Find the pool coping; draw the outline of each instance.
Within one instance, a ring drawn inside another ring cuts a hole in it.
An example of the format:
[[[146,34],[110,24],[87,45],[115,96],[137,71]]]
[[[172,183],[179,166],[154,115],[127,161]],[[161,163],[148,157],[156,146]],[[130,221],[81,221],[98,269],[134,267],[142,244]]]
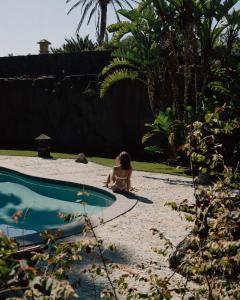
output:
[[[43,182],[54,183],[62,185],[68,185],[81,188],[83,186],[99,192],[104,193],[115,200],[112,205],[104,209],[100,212],[88,217],[91,223],[93,228],[101,225],[111,221],[123,215],[129,211],[134,208],[138,201],[132,197],[126,197],[131,193],[114,193],[109,189],[103,187],[99,188],[94,186],[82,184],[77,182],[67,181],[37,176],[30,175],[24,172],[11,169],[0,166],[0,170],[11,172],[16,174],[22,176],[26,177],[30,179],[42,180]],[[50,234],[55,234],[58,229],[58,234],[57,239],[61,239],[73,236],[78,234],[82,234],[83,229],[85,224],[84,219],[73,223],[65,224],[58,228],[49,229]],[[45,237],[41,236],[41,232],[36,232],[38,233],[27,234],[23,236],[13,237],[19,243],[20,247],[27,247],[35,245],[40,245],[47,241]]]

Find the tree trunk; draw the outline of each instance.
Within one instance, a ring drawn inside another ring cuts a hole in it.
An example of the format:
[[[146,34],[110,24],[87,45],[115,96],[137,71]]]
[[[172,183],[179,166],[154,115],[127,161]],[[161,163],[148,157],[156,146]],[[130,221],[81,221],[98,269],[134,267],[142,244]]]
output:
[[[101,17],[100,26],[100,30],[98,38],[98,41],[100,45],[103,44],[105,38],[107,22],[107,11],[108,1],[102,1],[101,3],[100,1]]]
[[[149,75],[148,78],[147,82],[148,90],[148,95],[150,107],[154,117],[160,113],[160,111],[163,111],[164,109],[163,104],[161,100],[160,91],[158,90],[159,86],[158,86],[159,84],[154,76],[155,75]]]
[[[184,12],[182,18],[182,23],[184,38],[184,54],[183,52],[184,60],[184,120],[187,121],[187,113],[186,109],[189,104],[192,104],[192,97],[194,97],[192,89],[191,89],[193,77],[193,71],[196,72],[196,63],[197,47],[197,43],[195,33],[195,24],[196,22],[194,14],[194,9],[192,1],[184,0],[183,4],[184,6]],[[195,76],[194,80],[197,78]]]
[[[169,142],[168,147],[168,155],[169,159],[176,160],[177,156],[177,152],[175,142],[173,141],[174,142]]]
[[[187,111],[186,109],[189,104],[192,104],[190,100],[191,100],[191,91],[192,75],[193,71],[195,68],[195,60],[196,46],[194,32],[194,23],[189,22],[186,26],[185,30],[184,31],[184,120],[187,121]]]
[[[179,67],[178,57],[174,46],[172,34],[169,30],[168,32],[165,33],[165,46],[168,51],[168,66],[170,79],[171,83],[172,101],[172,106],[173,114],[176,119],[180,119],[180,112],[178,100],[179,100],[179,79],[178,75]]]
[[[210,48],[205,47],[207,48],[203,49],[202,55],[203,59],[202,66],[202,76],[201,81],[202,79],[201,94],[202,98],[205,95],[207,87],[208,79],[209,81],[210,69],[210,65],[211,59],[210,50],[212,53],[212,49],[209,47]]]
[[[238,36],[238,31],[234,31],[234,29],[233,28],[229,28],[229,30],[227,32],[227,47],[226,52],[225,59],[231,56],[234,43],[236,40]]]

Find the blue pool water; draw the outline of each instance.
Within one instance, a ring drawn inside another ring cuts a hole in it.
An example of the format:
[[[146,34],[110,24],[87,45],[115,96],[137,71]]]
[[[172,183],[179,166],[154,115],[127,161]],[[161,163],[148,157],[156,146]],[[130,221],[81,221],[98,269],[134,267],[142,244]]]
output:
[[[64,223],[64,220],[58,217],[58,213],[68,213],[72,214],[84,212],[84,209],[90,215],[97,213],[109,206],[116,200],[111,194],[96,188],[86,187],[81,185],[50,180],[43,180],[18,173],[14,171],[9,171],[0,169],[0,229],[10,236],[17,236],[41,231],[45,229],[58,228]],[[22,217],[16,222],[12,216],[19,211],[23,211]],[[88,204],[83,207],[78,201],[80,200]],[[78,192],[84,192],[82,196],[77,196]]]

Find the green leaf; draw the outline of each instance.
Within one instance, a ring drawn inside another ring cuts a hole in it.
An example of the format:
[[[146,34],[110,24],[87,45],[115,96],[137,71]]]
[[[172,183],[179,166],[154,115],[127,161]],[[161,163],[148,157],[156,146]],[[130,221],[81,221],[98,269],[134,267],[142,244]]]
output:
[[[112,71],[119,67],[131,68],[135,68],[135,65],[129,62],[128,60],[124,58],[120,58],[116,57],[115,59],[114,57],[110,64],[103,69],[101,73],[103,75],[105,75],[111,71]]]
[[[149,147],[145,147],[144,150],[149,153],[152,154],[162,153],[162,150],[157,146],[147,146]]]
[[[126,69],[120,69],[122,70],[117,70],[115,71],[111,74],[106,77],[102,83],[100,89],[100,96],[102,99],[105,95],[108,89],[113,85],[122,80],[130,79],[131,80],[136,80],[138,77],[138,72],[134,71],[130,71]]]
[[[155,135],[155,133],[151,132],[147,132],[142,138],[142,143],[144,143],[149,140],[149,139]],[[146,148],[148,148],[147,146]]]

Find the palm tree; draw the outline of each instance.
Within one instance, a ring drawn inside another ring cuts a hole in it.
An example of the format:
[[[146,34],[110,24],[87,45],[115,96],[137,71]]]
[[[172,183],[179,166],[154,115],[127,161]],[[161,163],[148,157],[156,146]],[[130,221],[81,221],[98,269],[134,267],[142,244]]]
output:
[[[117,9],[123,9],[125,5],[132,9],[132,4],[134,3],[138,3],[138,1],[136,0],[77,0],[76,2],[71,8],[68,12],[68,14],[73,10],[78,7],[81,6],[81,17],[77,28],[76,33],[79,33],[79,31],[83,23],[88,16],[87,26],[89,24],[94,14],[97,15],[97,32],[98,40],[99,44],[103,44],[106,33],[107,19],[107,15],[108,5],[112,5],[113,9],[115,12],[117,19],[119,20]],[[72,1],[73,0],[67,0],[66,3],[68,3]]]

